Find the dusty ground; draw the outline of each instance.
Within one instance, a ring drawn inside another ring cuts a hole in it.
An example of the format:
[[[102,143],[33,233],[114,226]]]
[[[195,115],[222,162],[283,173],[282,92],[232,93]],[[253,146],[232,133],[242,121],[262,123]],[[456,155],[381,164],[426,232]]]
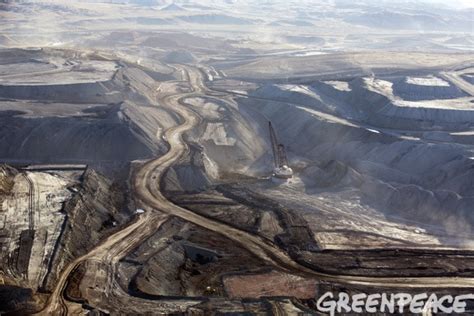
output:
[[[0,311],[40,311],[44,314],[113,313],[235,313],[288,315],[315,312],[315,297],[327,289],[363,292],[431,288],[440,293],[464,291],[460,288],[472,288],[473,226],[472,214],[474,149],[473,73],[472,37],[466,27],[472,17],[469,10],[426,8],[407,3],[406,9],[380,4],[304,3],[289,4],[240,2],[232,4],[180,2],[148,6],[131,1],[121,5],[54,1],[0,4],[0,91],[0,161],[15,165],[19,169],[0,168],[0,242],[2,249],[0,272]],[[286,146],[295,177],[286,183],[270,178],[273,168],[267,121],[274,123],[280,141]],[[66,164],[87,164],[87,171],[57,170]],[[39,169],[19,170],[29,164],[45,164]]]
[[[81,172],[71,173],[66,172],[48,173],[23,171],[17,174],[12,180],[14,184],[7,196],[3,196],[1,209],[2,221],[2,264],[5,268],[4,273],[8,275],[18,277],[19,284],[32,288],[36,290],[42,286],[48,270],[65,218],[65,214],[61,212],[64,203],[71,198],[72,193],[68,188],[77,182]]]

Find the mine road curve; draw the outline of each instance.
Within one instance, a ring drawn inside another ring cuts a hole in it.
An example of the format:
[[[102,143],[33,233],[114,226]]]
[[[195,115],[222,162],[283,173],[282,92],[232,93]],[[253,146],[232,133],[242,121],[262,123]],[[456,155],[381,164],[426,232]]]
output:
[[[63,295],[67,285],[69,277],[74,270],[82,263],[90,259],[100,258],[113,249],[117,245],[123,246],[123,240],[134,240],[141,241],[147,237],[148,230],[142,228],[147,226],[151,223],[155,223],[159,221],[157,213],[149,212],[138,216],[135,221],[123,229],[105,239],[104,241],[88,253],[76,259],[70,263],[63,269],[54,289],[42,311],[36,314],[39,315],[68,315],[67,305],[64,301]],[[131,245],[137,245],[130,242],[124,246],[126,249],[130,249]]]
[[[136,245],[145,240],[149,235],[160,223],[163,213],[178,217],[204,228],[218,233],[236,242],[265,262],[280,270],[324,281],[377,287],[408,288],[474,288],[474,278],[449,277],[368,277],[324,274],[312,270],[295,262],[288,254],[269,241],[212,219],[204,217],[176,205],[166,199],[161,192],[160,187],[161,180],[166,171],[182,158],[188,149],[182,135],[197,125],[199,121],[198,116],[190,110],[190,106],[186,106],[182,101],[189,97],[206,96],[207,91],[201,72],[193,67],[181,66],[189,75],[189,81],[195,91],[191,92],[168,96],[162,99],[163,105],[180,115],[183,120],[180,125],[171,128],[164,132],[170,148],[166,154],[156,159],[145,163],[135,176],[134,181],[134,193],[136,198],[144,208],[160,211],[149,211],[139,216],[126,227],[110,236],[88,253],[76,259],[70,263],[62,270],[57,283],[43,310],[37,314],[42,315],[67,315],[67,307],[63,295],[70,275],[78,266],[89,259],[104,258],[104,253],[112,251],[119,256],[123,256],[125,252],[120,249],[132,249],[131,244]],[[118,258],[111,258],[115,263]]]
[[[182,124],[171,128],[165,132],[170,148],[167,154],[155,160],[150,161],[141,168],[136,175],[134,185],[136,197],[143,203],[151,208],[159,210],[170,215],[176,216],[201,227],[218,233],[235,241],[265,262],[279,269],[290,273],[302,275],[325,281],[359,285],[400,288],[474,288],[474,278],[448,277],[373,277],[334,275],[319,273],[297,263],[282,250],[272,243],[262,238],[215,220],[197,214],[172,203],[163,195],[160,189],[160,182],[167,169],[180,160],[187,150],[187,146],[182,137],[185,132],[195,127],[199,120],[195,113],[187,106],[183,102],[186,98],[201,95],[206,98],[207,89],[204,84],[202,72],[194,68],[182,66],[188,72],[190,82],[195,92],[174,96],[164,99],[164,105],[181,116],[183,120]]]

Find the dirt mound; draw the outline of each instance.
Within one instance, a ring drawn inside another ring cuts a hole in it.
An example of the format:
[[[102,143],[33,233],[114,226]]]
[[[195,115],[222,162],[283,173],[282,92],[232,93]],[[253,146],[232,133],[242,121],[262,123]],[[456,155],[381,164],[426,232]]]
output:
[[[163,184],[164,190],[171,192],[175,191],[182,192],[194,192],[206,189],[206,187],[210,185],[211,182],[205,172],[206,170],[205,164],[203,160],[204,158],[202,154],[198,152],[196,148],[192,148],[190,154],[191,156],[186,159],[179,165],[174,166],[168,170],[163,180]]]
[[[195,61],[197,60],[195,56],[191,53],[187,51],[183,50],[179,50],[177,51],[173,51],[165,55],[161,60],[167,63],[183,63],[183,64],[196,62]]]
[[[393,85],[393,91],[395,96],[398,96],[405,100],[412,101],[432,100],[447,99],[454,99],[469,96],[458,88],[436,77],[414,78],[407,78],[402,77],[392,79]],[[437,79],[442,84],[435,85],[430,85],[429,82]],[[417,83],[409,80],[419,79],[420,84],[415,84]],[[422,80],[427,81],[424,84]]]
[[[69,117],[34,118],[12,117],[0,117],[0,131],[3,136],[0,140],[0,150],[2,154],[2,159],[27,160],[46,163],[51,162],[75,162],[94,163],[120,161],[124,162],[142,158],[151,157],[159,151],[158,145],[147,138],[141,130],[136,129],[123,113],[124,109],[116,105],[109,107],[104,117]]]
[[[78,57],[62,51],[42,51],[7,50],[0,52],[0,56],[5,56],[0,65],[0,98],[58,101],[77,103],[105,103],[120,102],[123,98],[120,85],[114,78],[120,66],[114,62],[99,60],[91,56]]]
[[[325,163],[320,166],[312,166],[307,168],[300,173],[306,189],[313,188],[319,188],[341,186],[347,186],[358,187],[362,181],[362,177],[359,173],[342,162],[333,160]]]
[[[160,11],[165,11],[176,12],[185,11],[185,9],[180,6],[179,6],[174,3],[173,3],[169,5],[160,9]]]
[[[73,101],[79,103],[109,103],[120,102],[123,98],[121,94],[120,94],[112,81],[106,81],[108,82],[82,83],[73,84],[43,85],[0,85],[0,96],[4,98],[15,99],[40,100],[48,101],[69,102]]]
[[[343,97],[340,101],[347,105],[345,109],[350,105],[354,110],[348,114],[354,114],[358,119],[368,123],[373,126],[397,129],[413,129],[430,130],[435,125],[440,125],[448,129],[457,129],[463,124],[468,125],[474,118],[474,112],[454,99],[466,95],[454,87],[449,86],[433,87],[407,83],[407,77],[392,79],[392,81],[367,78],[358,78],[348,83],[352,91],[344,93],[337,93]],[[418,101],[403,100],[394,94],[400,93],[409,98],[418,99]],[[429,103],[434,98],[428,95],[433,92],[439,101]],[[378,85],[378,90],[374,89]]]
[[[471,211],[472,198],[465,198],[452,191],[440,190],[436,190],[432,191],[414,184],[398,186],[379,185],[377,190],[371,191],[375,187],[364,186],[364,192],[369,202],[373,205],[375,200],[381,206],[380,209],[387,215],[405,219],[411,222],[417,222],[425,224],[433,225],[439,229],[443,229],[448,236],[468,236],[472,234],[474,226],[474,216]]]
[[[31,69],[40,73],[47,72],[46,77],[40,80],[52,79],[54,82],[29,82],[26,74],[21,73],[16,85],[0,85],[0,96],[22,99],[34,100],[36,106],[31,106],[32,101],[12,100],[8,103],[9,108],[0,112],[0,130],[3,136],[0,140],[0,158],[6,161],[30,161],[38,163],[81,163],[97,165],[117,163],[122,165],[133,160],[150,158],[166,150],[164,143],[156,132],[175,123],[176,119],[160,107],[150,107],[150,104],[156,104],[155,96],[157,87],[160,83],[152,78],[143,70],[121,64],[120,68],[116,68],[117,62],[104,62],[91,58],[72,58],[64,52],[35,52],[20,50],[9,50],[0,52],[9,63],[0,66],[4,68],[24,64],[25,60],[33,65]],[[52,77],[58,75],[54,67],[67,79],[68,83],[60,84],[60,78]],[[65,61],[66,65],[59,67],[58,61]],[[45,65],[54,69],[44,71]],[[93,79],[99,81],[89,82]]]
[[[249,176],[262,173],[264,167],[269,167],[260,159],[268,153],[270,148],[268,132],[268,127],[262,128],[261,125],[256,123],[256,120],[261,120],[263,125],[264,120],[258,113],[241,108],[236,112],[234,104],[211,98],[194,98],[186,101],[204,119],[201,125],[192,132],[192,140],[199,143],[202,147],[201,151],[204,155],[202,159],[205,166],[206,172],[210,177],[216,178],[232,174],[245,174]]]
[[[260,98],[264,98],[273,99],[284,102],[292,103],[300,105],[305,105],[314,108],[321,109],[325,108],[325,106],[317,93],[311,86],[295,85],[286,84],[282,85],[269,84],[265,84],[256,90],[251,92],[250,95]]]

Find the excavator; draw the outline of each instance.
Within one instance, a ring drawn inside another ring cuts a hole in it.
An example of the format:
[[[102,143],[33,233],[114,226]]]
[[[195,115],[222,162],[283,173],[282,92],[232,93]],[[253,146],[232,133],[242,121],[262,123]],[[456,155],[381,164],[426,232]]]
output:
[[[289,167],[288,160],[284,144],[279,144],[276,133],[273,127],[271,122],[269,122],[269,128],[273,154],[274,160],[274,164],[273,177],[281,179],[291,179],[293,176],[293,170]]]

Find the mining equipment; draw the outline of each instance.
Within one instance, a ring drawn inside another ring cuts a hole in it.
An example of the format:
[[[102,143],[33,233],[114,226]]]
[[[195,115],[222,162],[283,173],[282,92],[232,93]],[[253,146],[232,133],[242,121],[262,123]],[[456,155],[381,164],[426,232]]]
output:
[[[269,122],[269,128],[273,154],[274,160],[274,164],[273,177],[281,179],[291,179],[293,176],[293,170],[289,166],[285,148],[283,144],[278,143],[277,135],[273,127],[271,122]]]

